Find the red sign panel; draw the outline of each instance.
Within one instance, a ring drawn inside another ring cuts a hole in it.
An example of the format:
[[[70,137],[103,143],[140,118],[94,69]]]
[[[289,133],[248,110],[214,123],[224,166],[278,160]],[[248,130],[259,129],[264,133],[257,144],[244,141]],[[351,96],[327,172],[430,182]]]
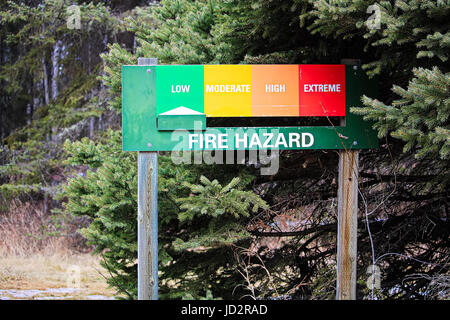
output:
[[[299,116],[345,116],[345,65],[299,65]]]

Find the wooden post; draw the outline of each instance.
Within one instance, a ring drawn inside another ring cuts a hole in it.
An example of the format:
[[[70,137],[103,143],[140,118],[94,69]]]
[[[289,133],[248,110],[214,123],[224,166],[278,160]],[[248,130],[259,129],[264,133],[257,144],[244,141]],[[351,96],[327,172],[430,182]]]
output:
[[[157,199],[158,193],[158,185],[157,181],[158,173],[158,153],[154,151],[148,152],[138,152],[138,300],[158,300],[158,203]],[[157,59],[155,58],[138,58],[138,65],[157,65]]]
[[[337,247],[337,285],[336,300],[356,300],[356,282],[357,248],[357,223],[358,201],[358,166],[359,152],[355,150],[340,150],[339,161],[338,220]]]
[[[358,191],[359,151],[355,150],[344,150],[339,151],[338,206],[338,221],[337,244],[337,273],[336,300],[356,300],[357,252],[357,225],[358,203]],[[360,59],[342,59],[340,63],[357,66],[360,65]],[[346,126],[345,118],[342,118],[340,125]]]
[[[357,224],[358,202],[358,189],[359,151],[355,150],[344,150],[339,151],[339,167],[338,190],[338,221],[337,244],[337,275],[336,300],[356,300],[357,250]],[[341,126],[345,126],[345,119],[341,119]]]

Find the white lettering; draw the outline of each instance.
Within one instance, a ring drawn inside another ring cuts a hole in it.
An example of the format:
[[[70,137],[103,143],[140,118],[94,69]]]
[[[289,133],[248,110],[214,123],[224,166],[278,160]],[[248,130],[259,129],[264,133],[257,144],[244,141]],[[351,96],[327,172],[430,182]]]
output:
[[[206,93],[228,93],[245,92],[250,93],[251,91],[251,85],[239,84],[221,84],[219,85],[206,85]]]
[[[180,93],[180,92],[184,93],[188,93],[190,88],[190,85],[176,85],[175,88],[173,84],[171,87],[172,94],[173,93]]]
[[[238,132],[235,136],[235,144],[236,148],[239,148],[240,144],[241,141],[244,145],[244,146],[242,147],[247,148],[247,143],[248,143],[247,139],[247,135],[246,133],[244,134],[242,139],[239,139],[239,135]]]
[[[304,92],[341,92],[341,89],[340,84],[304,84]]]
[[[272,139],[274,135],[273,133],[263,133],[263,136],[269,138],[267,139],[266,139],[263,145],[263,148],[271,148],[273,147],[271,143],[270,145]]]
[[[266,84],[265,87],[265,91],[266,93],[270,93],[274,92],[276,93],[285,92],[285,84]]]
[[[314,143],[314,136],[310,133],[303,132],[302,135],[302,147],[311,147]],[[309,137],[309,142],[307,145],[306,141],[306,137]]]
[[[315,141],[313,134],[306,132],[299,133],[295,132],[290,132],[287,137],[282,133],[275,134],[271,132],[260,132],[261,136],[256,132],[251,134],[250,138],[248,133],[236,133],[234,139],[235,143],[234,147],[244,149],[250,148],[268,149],[273,148],[277,149],[282,147],[287,148],[308,148],[313,146]],[[189,149],[228,149],[228,133],[195,133],[193,134],[188,134],[188,145]]]
[[[249,148],[251,148],[255,145],[256,145],[260,148],[262,148],[261,142],[257,133],[254,133],[252,136],[249,146]]]
[[[189,134],[189,148],[191,149],[193,148],[193,144],[196,143],[200,142],[198,140],[194,140],[197,135],[198,137],[198,134]]]
[[[278,134],[278,136],[275,144],[275,148],[279,148],[280,144],[283,144],[285,148],[286,146],[287,148],[286,138],[285,140],[284,134]]]
[[[227,134],[218,134],[218,148],[227,148]]]
[[[212,149],[216,149],[217,148],[216,141],[216,135],[214,134],[205,134],[205,149],[209,149],[209,144],[213,145],[211,147]]]
[[[301,147],[300,146],[300,134],[295,132],[291,132],[290,134],[289,132],[289,147],[292,148],[293,146],[294,141],[295,143],[297,148]]]

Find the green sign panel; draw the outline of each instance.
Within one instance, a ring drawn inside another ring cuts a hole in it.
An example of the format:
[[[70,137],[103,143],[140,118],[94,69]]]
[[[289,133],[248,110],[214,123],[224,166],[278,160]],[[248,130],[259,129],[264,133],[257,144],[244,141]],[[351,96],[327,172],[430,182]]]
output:
[[[204,114],[204,82],[203,73],[204,68],[202,65],[182,66],[164,66],[163,73],[159,69],[156,73],[156,90],[158,97],[156,110],[158,115],[159,114],[170,111],[179,107],[184,107]]]
[[[328,65],[247,66],[243,65],[234,66],[228,65],[216,66],[187,65],[183,66],[122,66],[122,102],[123,151],[227,150],[290,149],[363,149],[378,147],[377,135],[371,128],[371,124],[363,121],[362,117],[349,113],[349,107],[361,105],[360,97],[364,94],[375,95],[373,82],[368,80],[363,71],[354,66]],[[216,116],[334,116],[345,115],[346,126],[306,127],[253,127],[231,128],[210,128],[206,126],[206,118]]]

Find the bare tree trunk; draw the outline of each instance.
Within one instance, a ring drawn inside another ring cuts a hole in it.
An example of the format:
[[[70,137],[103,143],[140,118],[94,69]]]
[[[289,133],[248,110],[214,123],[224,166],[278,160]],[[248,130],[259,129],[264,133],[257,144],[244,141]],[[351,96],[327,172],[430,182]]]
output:
[[[43,206],[43,210],[44,214],[47,214],[48,208],[48,203],[47,205],[48,199],[47,191],[45,191],[44,196]]]
[[[90,117],[89,130],[89,138],[93,138],[92,137],[94,133],[95,125],[95,117]]]
[[[88,45],[88,74],[92,73],[91,72],[91,43],[89,40]]]
[[[53,66],[52,75],[52,100],[56,99],[58,95],[58,82],[59,64],[59,60],[62,42],[59,39],[54,46],[54,48],[52,56],[52,68]]]
[[[106,33],[103,40],[103,47],[106,53],[108,41],[108,36]],[[103,65],[102,76],[105,76],[106,74],[105,69],[106,65],[104,60],[102,61]],[[105,88],[103,79],[101,82],[101,86],[100,90],[103,91],[104,88],[104,86]]]
[[[0,125],[1,123],[0,128],[0,139],[3,139],[5,136],[5,131],[4,127],[6,127],[2,124],[4,123],[3,110],[4,109],[0,108]]]
[[[4,138],[6,134],[6,132],[5,125],[6,127],[5,111],[6,97],[0,97],[0,139]],[[3,65],[6,60],[4,57],[4,47],[3,43],[4,43],[3,37],[0,37],[0,65]],[[0,78],[0,87],[3,88],[4,84],[4,80]]]
[[[102,130],[102,124],[103,118],[101,113],[99,116],[98,125],[98,129],[99,131]]]
[[[26,113],[26,122],[28,126],[31,122],[32,112],[32,104],[30,103],[27,104]]]
[[[40,106],[40,99],[37,93],[41,92],[42,88],[42,83],[38,82],[35,82],[33,86],[33,112],[39,108]]]
[[[103,41],[103,47],[106,53],[107,50],[108,40],[108,35],[107,32],[104,36]],[[103,117],[101,113],[99,116],[98,123],[98,128],[97,128],[99,131],[102,130]],[[105,87],[104,82],[102,79],[100,89],[100,94],[103,98]],[[104,59],[103,62],[102,76],[105,76],[106,74],[105,69],[106,65]]]
[[[49,95],[48,80],[47,65],[46,67],[45,57],[43,56],[41,60],[43,68],[43,79],[44,95],[44,99],[45,105],[49,104]]]

